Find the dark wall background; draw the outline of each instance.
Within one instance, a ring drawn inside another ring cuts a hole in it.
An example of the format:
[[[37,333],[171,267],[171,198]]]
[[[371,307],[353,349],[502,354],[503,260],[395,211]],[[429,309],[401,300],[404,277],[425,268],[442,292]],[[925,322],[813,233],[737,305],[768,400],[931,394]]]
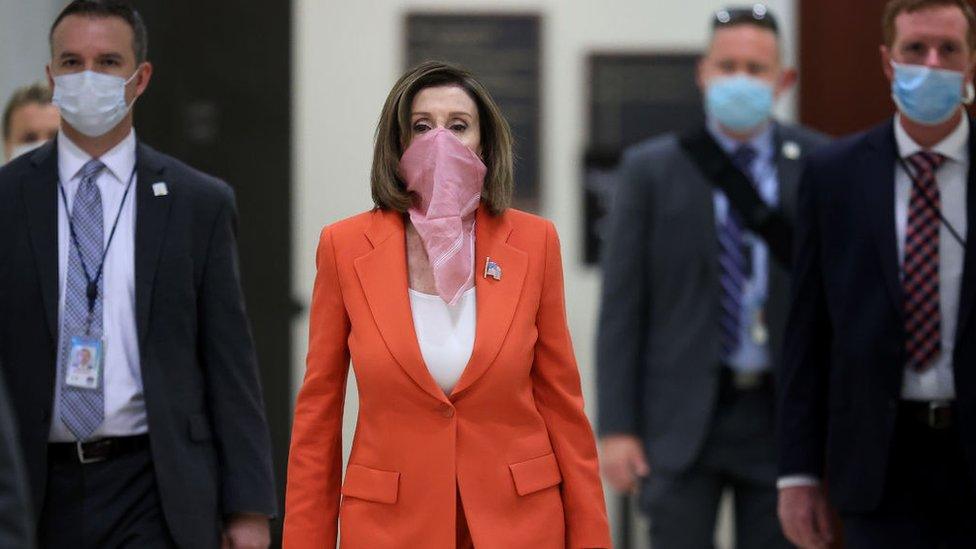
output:
[[[890,86],[882,72],[879,48],[883,41],[881,21],[884,8],[888,0],[799,0],[800,33],[798,51],[801,76],[799,91],[799,110],[801,122],[835,135],[842,135],[867,128],[893,115],[895,108],[890,96]]]
[[[291,420],[291,322],[297,310],[291,296],[291,1],[204,2],[188,0],[135,1],[149,28],[150,59],[156,68],[149,90],[136,107],[136,125],[139,139],[231,184],[237,193],[239,212],[239,241],[244,288],[256,343],[275,453],[279,492],[283,492],[285,467]]]

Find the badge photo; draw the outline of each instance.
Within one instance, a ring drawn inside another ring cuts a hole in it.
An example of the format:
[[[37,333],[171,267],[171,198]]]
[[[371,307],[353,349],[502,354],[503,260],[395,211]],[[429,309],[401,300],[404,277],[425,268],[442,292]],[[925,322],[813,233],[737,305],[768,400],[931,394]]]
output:
[[[69,358],[65,373],[67,386],[83,389],[98,389],[101,381],[101,370],[103,355],[103,342],[97,339],[82,337],[72,337],[69,353]]]

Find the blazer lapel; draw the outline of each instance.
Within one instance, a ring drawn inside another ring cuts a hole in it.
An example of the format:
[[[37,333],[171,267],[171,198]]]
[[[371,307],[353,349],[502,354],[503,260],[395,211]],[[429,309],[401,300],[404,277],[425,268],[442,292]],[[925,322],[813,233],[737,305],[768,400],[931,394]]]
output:
[[[878,249],[884,281],[894,309],[901,319],[903,298],[899,272],[895,218],[895,166],[898,156],[897,148],[895,143],[893,126],[890,122],[884,128],[873,133],[870,137],[870,146],[860,163],[860,173],[851,180],[863,183],[864,210],[872,227]]]
[[[354,265],[374,320],[390,352],[401,367],[417,385],[436,399],[447,402],[447,397],[430,374],[423,360],[413,323],[408,291],[408,279],[404,222],[400,213],[392,211],[375,211],[373,221],[365,233],[374,249],[367,254],[356,259]]]
[[[969,152],[970,160],[967,187],[967,224],[966,247],[964,262],[963,280],[960,295],[957,328],[955,336],[957,343],[956,348],[960,348],[958,341],[965,332],[966,324],[970,320],[976,298],[976,161],[976,122],[970,119]]]
[[[143,345],[148,329],[154,281],[160,253],[165,236],[172,195],[168,194],[175,189],[171,182],[167,185],[169,193],[155,197],[152,184],[165,181],[162,177],[165,170],[157,152],[140,142],[137,147],[136,220],[135,249],[135,270],[136,312],[139,343]]]
[[[451,399],[468,388],[487,371],[498,354],[508,332],[521,296],[528,265],[528,254],[506,243],[513,228],[505,215],[492,216],[481,206],[477,212],[475,247],[476,332],[472,354],[462,375],[451,394]],[[502,269],[502,275],[499,280],[484,276],[486,263],[489,257]]]
[[[40,285],[47,323],[53,340],[58,341],[59,323],[58,309],[59,305],[58,228],[58,179],[59,181],[56,139],[43,146],[33,154],[31,161],[36,171],[36,177],[22,184],[23,196]]]
[[[783,129],[777,124],[775,131],[774,150],[777,178],[779,186],[779,204],[781,209],[792,222],[796,217],[797,194],[802,168],[802,156],[805,152],[797,141],[783,137]]]

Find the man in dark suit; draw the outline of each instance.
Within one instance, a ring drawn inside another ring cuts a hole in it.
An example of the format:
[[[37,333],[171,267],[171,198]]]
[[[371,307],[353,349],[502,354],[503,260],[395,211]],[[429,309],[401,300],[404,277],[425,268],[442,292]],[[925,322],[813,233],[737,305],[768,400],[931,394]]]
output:
[[[218,547],[266,547],[269,543],[268,518],[276,513],[268,431],[238,271],[235,201],[230,187],[148,147],[135,138],[131,107],[149,84],[153,68],[146,60],[146,29],[140,17],[127,3],[110,1],[72,1],[52,25],[49,79],[64,121],[57,139],[3,167],[0,175],[0,358],[16,411],[42,547]]]
[[[642,477],[640,505],[650,518],[652,546],[669,548],[711,547],[721,494],[730,488],[735,496],[737,548],[787,547],[776,519],[772,360],[780,344],[788,296],[788,251],[796,188],[804,156],[826,140],[817,133],[771,119],[773,101],[793,84],[796,74],[781,64],[777,23],[763,5],[724,9],[715,14],[712,41],[699,66],[699,84],[706,98],[707,126],[685,136],[665,135],[634,146],[626,153],[604,258],[603,298],[598,346],[599,427],[605,476],[617,491],[631,491]],[[724,184],[739,180],[738,197]],[[748,208],[739,198],[752,196]]]
[[[885,43],[881,48],[882,65],[899,112],[893,120],[832,145],[811,157],[801,183],[792,310],[787,328],[781,386],[779,512],[787,537],[801,547],[823,547],[834,535],[826,519],[826,492],[841,514],[847,546],[855,548],[976,548],[976,326],[972,314],[976,295],[976,174],[973,163],[974,127],[961,105],[966,94],[971,99],[976,47],[976,16],[966,0],[891,0],[884,14]]]
[[[12,547],[28,549],[34,547],[34,532],[26,480],[26,471],[23,463],[17,431],[3,377],[0,375],[0,547]]]

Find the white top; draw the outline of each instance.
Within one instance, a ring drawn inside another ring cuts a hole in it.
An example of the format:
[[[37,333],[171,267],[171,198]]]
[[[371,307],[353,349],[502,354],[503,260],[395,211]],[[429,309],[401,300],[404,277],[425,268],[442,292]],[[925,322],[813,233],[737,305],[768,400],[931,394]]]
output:
[[[431,375],[446,394],[450,394],[460,378],[471,356],[474,344],[476,323],[476,299],[475,288],[465,291],[454,306],[450,306],[439,296],[426,294],[410,289],[409,295],[415,331],[423,358]]]
[[[954,377],[952,362],[963,273],[965,251],[944,223],[940,223],[939,244],[939,296],[940,300],[942,352],[935,359],[931,367],[920,373],[910,368],[905,368],[902,387],[902,398],[921,401],[950,400],[955,398]],[[969,162],[968,142],[969,134],[969,118],[964,115],[956,129],[943,140],[928,149],[947,158],[935,175],[941,198],[942,214],[964,240],[967,236],[967,185]],[[910,177],[900,164],[896,162],[895,189],[895,219],[900,271],[903,264],[907,220],[912,184]],[[901,125],[900,117],[896,117],[895,134],[899,156],[904,159],[922,150],[921,146],[914,142]]]
[[[134,265],[136,177],[121,212],[118,228],[105,260],[103,276],[103,332],[105,353],[104,366],[104,423],[93,433],[93,438],[143,434],[148,430],[141,374],[135,310],[135,280]],[[103,208],[104,237],[107,242],[127,184],[136,163],[136,138],[134,130],[119,144],[100,158],[106,167],[98,176],[96,181],[101,193]],[[79,171],[92,158],[60,132],[57,138],[59,176],[64,188],[69,208],[73,207],[74,196],[80,183]],[[59,272],[59,316],[63,310],[68,264],[70,237],[68,218],[59,192],[57,196]],[[75,442],[75,436],[62,424],[58,403],[62,380],[57,379],[49,440],[53,442]]]

